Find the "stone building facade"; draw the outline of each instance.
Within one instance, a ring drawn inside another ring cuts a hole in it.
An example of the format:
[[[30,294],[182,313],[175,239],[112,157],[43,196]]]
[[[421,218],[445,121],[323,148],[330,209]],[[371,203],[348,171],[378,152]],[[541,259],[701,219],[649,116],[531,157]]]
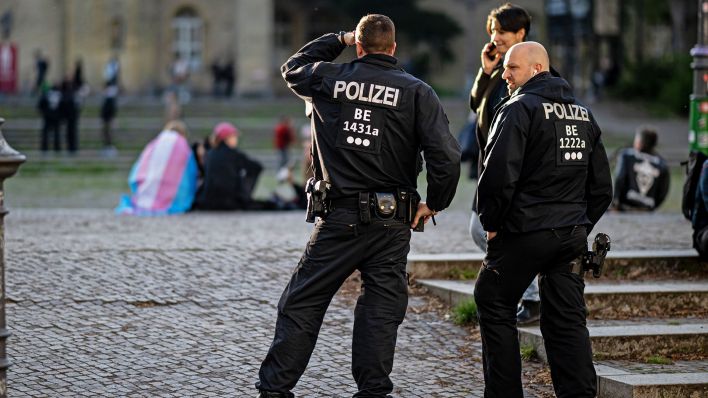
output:
[[[336,15],[330,15],[316,5],[318,0],[62,0],[3,0],[0,4],[0,15],[10,15],[9,34],[0,39],[14,44],[18,50],[18,86],[21,93],[29,92],[35,78],[34,52],[40,49],[50,62],[48,80],[53,83],[72,73],[77,59],[82,59],[85,79],[96,91],[103,85],[103,70],[110,57],[118,57],[121,67],[121,85],[125,94],[146,95],[159,93],[171,84],[170,70],[177,57],[187,59],[191,71],[189,84],[193,92],[207,94],[212,90],[212,63],[232,60],[236,77],[236,94],[242,96],[268,96],[288,91],[279,75],[279,67],[288,56],[313,37],[321,33],[354,27],[342,26]],[[486,14],[502,3],[497,0],[420,0],[419,4],[424,8],[445,13],[456,21],[464,32],[452,41],[455,61],[443,63],[432,57],[428,81],[443,94],[465,94],[479,66],[479,51],[489,39],[485,31]],[[531,39],[543,41],[545,37],[544,0],[519,0],[515,2],[527,8],[534,18]],[[403,62],[413,53],[428,50],[413,47],[399,34],[397,55]]]
[[[211,67],[212,62],[233,58],[238,92],[242,95],[271,93],[272,87],[270,75],[272,66],[273,0],[149,0],[4,0],[0,5],[0,14],[10,13],[12,22],[9,36],[3,40],[14,42],[18,49],[20,91],[28,91],[34,79],[34,52],[40,49],[50,62],[48,77],[52,83],[72,73],[77,58],[83,61],[85,78],[92,87],[101,87],[103,68],[112,56],[118,57],[121,67],[121,84],[124,92],[141,95],[157,92],[170,84],[170,68],[177,57],[186,58],[191,69],[190,84],[196,92],[211,90]]]

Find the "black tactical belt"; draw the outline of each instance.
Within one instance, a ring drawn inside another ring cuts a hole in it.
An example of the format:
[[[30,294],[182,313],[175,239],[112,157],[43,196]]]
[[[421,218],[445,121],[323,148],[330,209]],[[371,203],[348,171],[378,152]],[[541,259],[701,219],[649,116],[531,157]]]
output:
[[[364,192],[355,197],[338,198],[330,200],[329,205],[330,212],[338,208],[343,209],[359,210],[360,215],[360,221],[364,224],[369,224],[373,218],[384,220],[389,219],[400,220],[405,221],[405,217],[402,217],[395,213],[388,216],[382,216],[377,209],[377,204],[374,199],[374,194]],[[401,202],[397,201],[399,207]]]
[[[359,197],[345,197],[343,198],[339,198],[330,200],[330,209],[333,210],[337,208],[354,209],[359,209]]]

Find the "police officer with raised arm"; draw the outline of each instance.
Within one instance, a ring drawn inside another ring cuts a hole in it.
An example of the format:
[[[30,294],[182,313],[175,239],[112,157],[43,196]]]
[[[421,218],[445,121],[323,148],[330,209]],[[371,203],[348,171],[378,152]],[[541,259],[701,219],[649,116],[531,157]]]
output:
[[[596,122],[587,108],[577,103],[567,82],[550,74],[547,51],[539,43],[527,42],[514,45],[506,54],[502,78],[508,83],[510,96],[504,99],[493,119],[478,189],[478,206],[481,222],[488,236],[488,250],[474,292],[478,310],[483,348],[483,363],[485,383],[485,397],[523,398],[518,334],[516,322],[516,304],[531,280],[540,273],[541,307],[541,327],[556,395],[561,398],[596,397],[596,380],[586,319],[582,257],[587,252],[587,235],[613,200],[609,164]]]
[[[454,196],[460,172],[460,148],[448,127],[448,120],[434,91],[426,84],[402,70],[393,56],[396,48],[394,23],[384,15],[373,14],[362,17],[354,31],[325,35],[307,44],[282,66],[282,73],[291,90],[313,107],[311,115],[315,179],[307,184],[311,199],[310,212],[320,217],[304,253],[280,299],[274,339],[259,371],[259,397],[294,397],[291,392],[307,366],[327,307],[342,283],[357,269],[361,272],[362,290],[356,305],[352,349],[352,372],[358,388],[355,397],[385,397],[394,389],[390,378],[398,329],[407,309],[407,287],[406,264],[412,227],[447,207]],[[424,154],[427,171],[427,202],[420,202],[415,190],[417,177],[421,169],[421,150]],[[358,59],[341,64],[331,62],[347,47],[355,44]]]

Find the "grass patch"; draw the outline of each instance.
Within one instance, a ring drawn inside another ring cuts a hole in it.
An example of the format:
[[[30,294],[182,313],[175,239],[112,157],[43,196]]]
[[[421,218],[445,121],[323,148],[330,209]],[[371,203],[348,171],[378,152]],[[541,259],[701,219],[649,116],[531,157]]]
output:
[[[658,355],[654,355],[656,356],[650,356],[645,359],[646,363],[651,364],[668,365],[673,364],[673,361],[665,357]]]
[[[538,354],[536,350],[533,346],[529,345],[524,345],[520,347],[520,351],[521,359],[525,361],[528,361],[534,359],[538,357]]]
[[[477,307],[476,303],[473,298],[460,303],[453,310],[453,320],[455,324],[463,326],[466,325],[472,325],[477,323]]]
[[[448,276],[450,279],[465,280],[472,280],[477,278],[478,272],[473,269],[465,269],[453,268],[448,272]]]

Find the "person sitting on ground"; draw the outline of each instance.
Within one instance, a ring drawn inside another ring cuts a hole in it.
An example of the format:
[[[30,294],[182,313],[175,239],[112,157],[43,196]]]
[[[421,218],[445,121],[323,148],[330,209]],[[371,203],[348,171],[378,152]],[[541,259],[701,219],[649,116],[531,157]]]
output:
[[[132,194],[123,196],[119,205],[116,209],[117,214],[150,215],[178,214],[188,211],[191,207],[195,197],[197,178],[197,163],[187,139],[187,126],[181,121],[174,120],[167,123],[161,133],[147,145],[132,168],[128,181]]]
[[[294,182],[293,171],[293,166],[281,168],[277,173],[276,178],[278,183],[271,197],[274,208],[280,210],[284,210],[307,209],[307,195],[303,186],[305,184],[299,184]]]
[[[655,152],[658,136],[656,129],[650,126],[641,126],[637,130],[632,148],[626,148],[619,153],[615,177],[614,195],[612,208],[616,210],[637,210],[652,211],[659,207],[666,197],[669,189],[670,177],[666,161]]]
[[[205,173],[203,185],[195,205],[195,209],[206,210],[238,210],[262,208],[257,201],[252,200],[252,194],[259,176],[263,168],[259,162],[251,159],[238,149],[239,131],[232,123],[221,122],[214,129],[214,141],[215,145],[207,154],[205,164]]]

